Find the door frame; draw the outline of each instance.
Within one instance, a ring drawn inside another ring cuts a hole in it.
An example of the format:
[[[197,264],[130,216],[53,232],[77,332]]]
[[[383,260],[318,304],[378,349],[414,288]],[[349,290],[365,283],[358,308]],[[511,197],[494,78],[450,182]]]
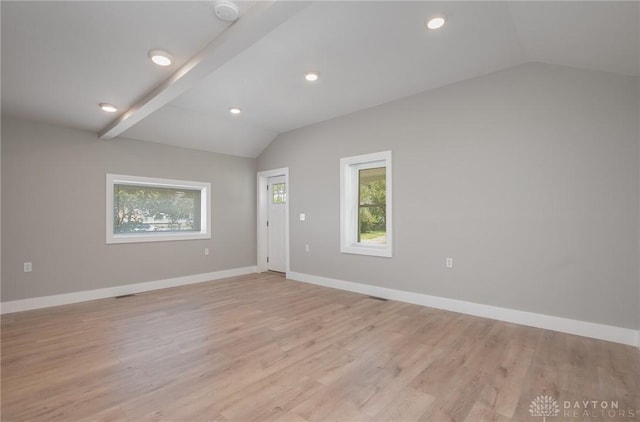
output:
[[[284,176],[286,185],[286,191],[287,199],[285,205],[285,272],[290,273],[289,221],[289,205],[291,197],[290,193],[289,174],[289,167],[257,172],[257,268],[257,272],[263,272],[268,271],[267,259],[268,251],[268,231],[266,223],[268,219],[269,196],[267,193],[268,179],[271,177]]]

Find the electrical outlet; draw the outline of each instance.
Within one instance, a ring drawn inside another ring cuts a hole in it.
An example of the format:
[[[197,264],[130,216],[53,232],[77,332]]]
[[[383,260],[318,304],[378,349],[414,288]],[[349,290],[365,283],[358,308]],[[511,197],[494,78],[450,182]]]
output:
[[[310,246],[309,244],[305,244],[305,251],[308,252],[310,251]]]
[[[445,265],[447,269],[452,269],[453,267],[453,258],[449,257],[447,257],[446,260]]]
[[[32,272],[32,263],[30,262],[24,262],[24,271],[25,273],[30,272]]]
[[[204,255],[207,256],[209,255],[209,248],[205,248],[204,251]]]

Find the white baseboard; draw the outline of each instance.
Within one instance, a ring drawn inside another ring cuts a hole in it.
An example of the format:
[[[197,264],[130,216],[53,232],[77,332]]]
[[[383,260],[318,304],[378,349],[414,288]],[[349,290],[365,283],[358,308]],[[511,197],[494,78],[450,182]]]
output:
[[[256,272],[256,266],[251,266],[240,268],[166,279],[111,287],[56,295],[32,298],[3,302],[0,305],[0,314],[4,314],[75,303],[118,296],[186,285],[216,280],[231,277],[249,274]]]
[[[294,272],[287,272],[287,278],[294,280],[363,294],[393,300],[461,313],[550,330],[593,338],[640,347],[640,331],[631,329],[529,312],[439,297],[346,281]]]

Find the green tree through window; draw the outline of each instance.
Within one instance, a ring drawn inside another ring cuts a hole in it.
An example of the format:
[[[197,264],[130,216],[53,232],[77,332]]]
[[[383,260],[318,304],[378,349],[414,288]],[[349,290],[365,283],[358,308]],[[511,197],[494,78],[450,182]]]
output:
[[[358,191],[358,242],[365,243],[386,244],[386,167],[379,167],[359,170]]]
[[[114,233],[127,233],[160,231],[165,232],[200,231],[200,190],[195,190],[125,185],[114,185]]]

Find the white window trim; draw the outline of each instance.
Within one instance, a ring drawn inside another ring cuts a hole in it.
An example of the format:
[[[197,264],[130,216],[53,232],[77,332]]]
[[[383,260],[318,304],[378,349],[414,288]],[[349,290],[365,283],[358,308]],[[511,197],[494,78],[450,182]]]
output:
[[[393,244],[392,227],[392,155],[391,150],[375,153],[343,158],[340,161],[340,190],[341,194],[340,201],[340,217],[341,253],[345,253],[387,257],[392,257]],[[362,244],[357,241],[358,221],[358,170],[372,168],[386,166],[386,245]]]
[[[210,197],[211,187],[211,183],[145,177],[113,174],[106,174],[106,244],[149,242],[206,239],[211,239],[211,201]],[[201,194],[201,230],[198,232],[189,232],[182,233],[176,232],[159,234],[155,233],[115,234],[113,225],[114,219],[114,184],[128,185],[200,190]]]

